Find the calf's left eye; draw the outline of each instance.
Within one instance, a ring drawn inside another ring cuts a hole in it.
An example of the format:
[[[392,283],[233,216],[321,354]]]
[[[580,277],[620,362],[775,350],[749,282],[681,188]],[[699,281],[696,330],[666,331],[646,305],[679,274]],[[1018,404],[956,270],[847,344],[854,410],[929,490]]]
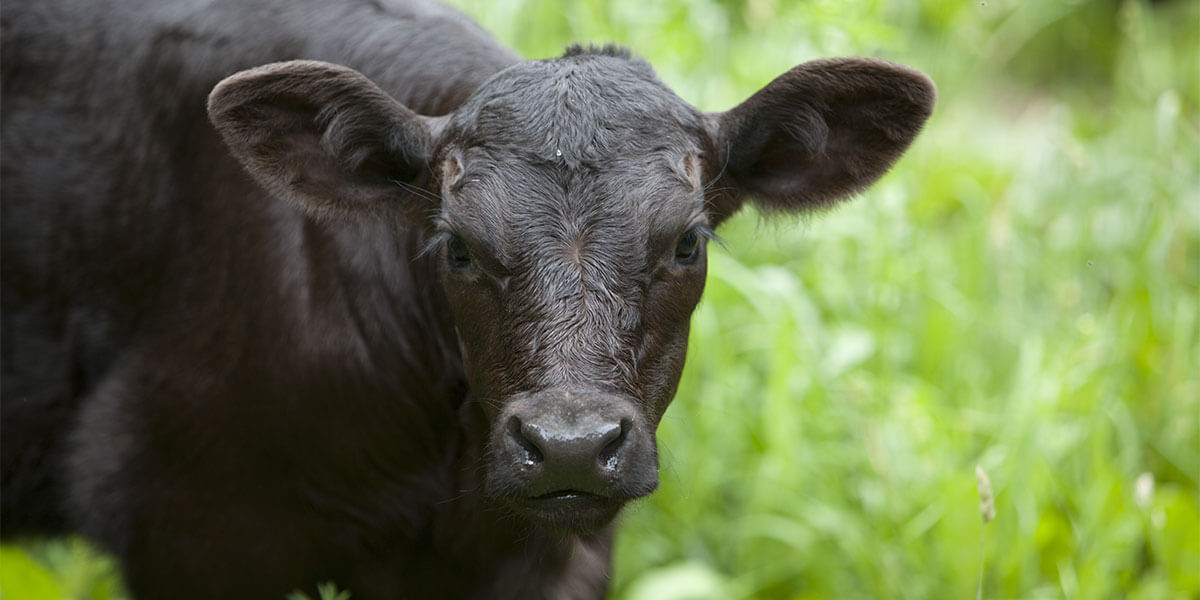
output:
[[[686,263],[695,260],[699,250],[700,244],[701,236],[698,230],[694,228],[684,233],[677,243],[675,250],[675,257],[678,261]]]

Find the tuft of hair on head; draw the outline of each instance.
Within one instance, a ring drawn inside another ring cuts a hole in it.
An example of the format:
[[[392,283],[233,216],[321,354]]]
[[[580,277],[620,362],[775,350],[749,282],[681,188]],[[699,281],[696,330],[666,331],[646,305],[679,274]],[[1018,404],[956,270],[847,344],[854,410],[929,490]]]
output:
[[[590,43],[585,45],[577,42],[572,44],[567,47],[562,57],[564,58],[588,55],[607,56],[626,59],[632,59],[633,55],[629,48],[612,43],[607,43],[600,45]]]

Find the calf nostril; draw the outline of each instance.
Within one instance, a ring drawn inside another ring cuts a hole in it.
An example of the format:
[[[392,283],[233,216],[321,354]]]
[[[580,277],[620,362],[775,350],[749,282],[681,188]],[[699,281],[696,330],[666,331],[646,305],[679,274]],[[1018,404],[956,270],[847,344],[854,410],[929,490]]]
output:
[[[625,442],[628,432],[631,427],[631,421],[627,418],[621,420],[619,426],[615,425],[605,432],[600,443],[604,444],[598,456],[598,463],[605,469],[612,470],[616,468],[617,464],[617,454]]]
[[[535,442],[526,435],[525,430],[527,426],[522,423],[516,416],[510,418],[507,424],[507,428],[509,436],[520,450],[520,457],[523,463],[529,466],[544,462],[544,457],[542,451]],[[531,429],[530,433],[536,438],[536,431]]]

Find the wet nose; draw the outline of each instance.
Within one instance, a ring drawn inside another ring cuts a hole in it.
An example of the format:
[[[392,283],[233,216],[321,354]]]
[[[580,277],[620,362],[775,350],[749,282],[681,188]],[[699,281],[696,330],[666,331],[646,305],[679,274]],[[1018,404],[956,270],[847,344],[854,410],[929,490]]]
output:
[[[580,427],[563,426],[559,423],[521,422],[518,417],[513,417],[509,430],[516,443],[525,453],[526,463],[542,464],[549,468],[582,471],[595,468],[612,470],[629,425],[619,421],[589,422]]]
[[[511,454],[527,472],[538,493],[545,494],[580,492],[603,494],[620,475],[628,444],[629,432],[632,426],[632,418],[592,413],[580,415],[514,415],[510,416],[507,423],[507,443]]]

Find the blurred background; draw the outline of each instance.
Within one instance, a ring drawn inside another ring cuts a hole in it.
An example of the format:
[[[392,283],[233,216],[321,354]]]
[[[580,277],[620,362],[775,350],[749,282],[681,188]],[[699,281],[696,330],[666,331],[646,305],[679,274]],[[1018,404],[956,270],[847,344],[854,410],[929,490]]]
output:
[[[1099,598],[1200,599],[1200,2],[959,0],[654,0],[454,0],[500,39],[532,59],[557,55],[570,41],[615,41],[646,57],[679,95],[706,111],[728,109],[795,64],[824,56],[868,55],[912,65],[939,84],[939,107],[912,149],[878,185],[826,215],[768,221],[748,210],[720,230],[724,247],[712,247],[707,292],[695,315],[688,365],[675,403],[660,427],[662,489],[623,515],[615,559],[613,598],[635,600],[770,598]],[[0,550],[0,593],[5,598],[121,598],[111,562],[77,540]],[[989,474],[996,518],[982,523],[976,466]]]

